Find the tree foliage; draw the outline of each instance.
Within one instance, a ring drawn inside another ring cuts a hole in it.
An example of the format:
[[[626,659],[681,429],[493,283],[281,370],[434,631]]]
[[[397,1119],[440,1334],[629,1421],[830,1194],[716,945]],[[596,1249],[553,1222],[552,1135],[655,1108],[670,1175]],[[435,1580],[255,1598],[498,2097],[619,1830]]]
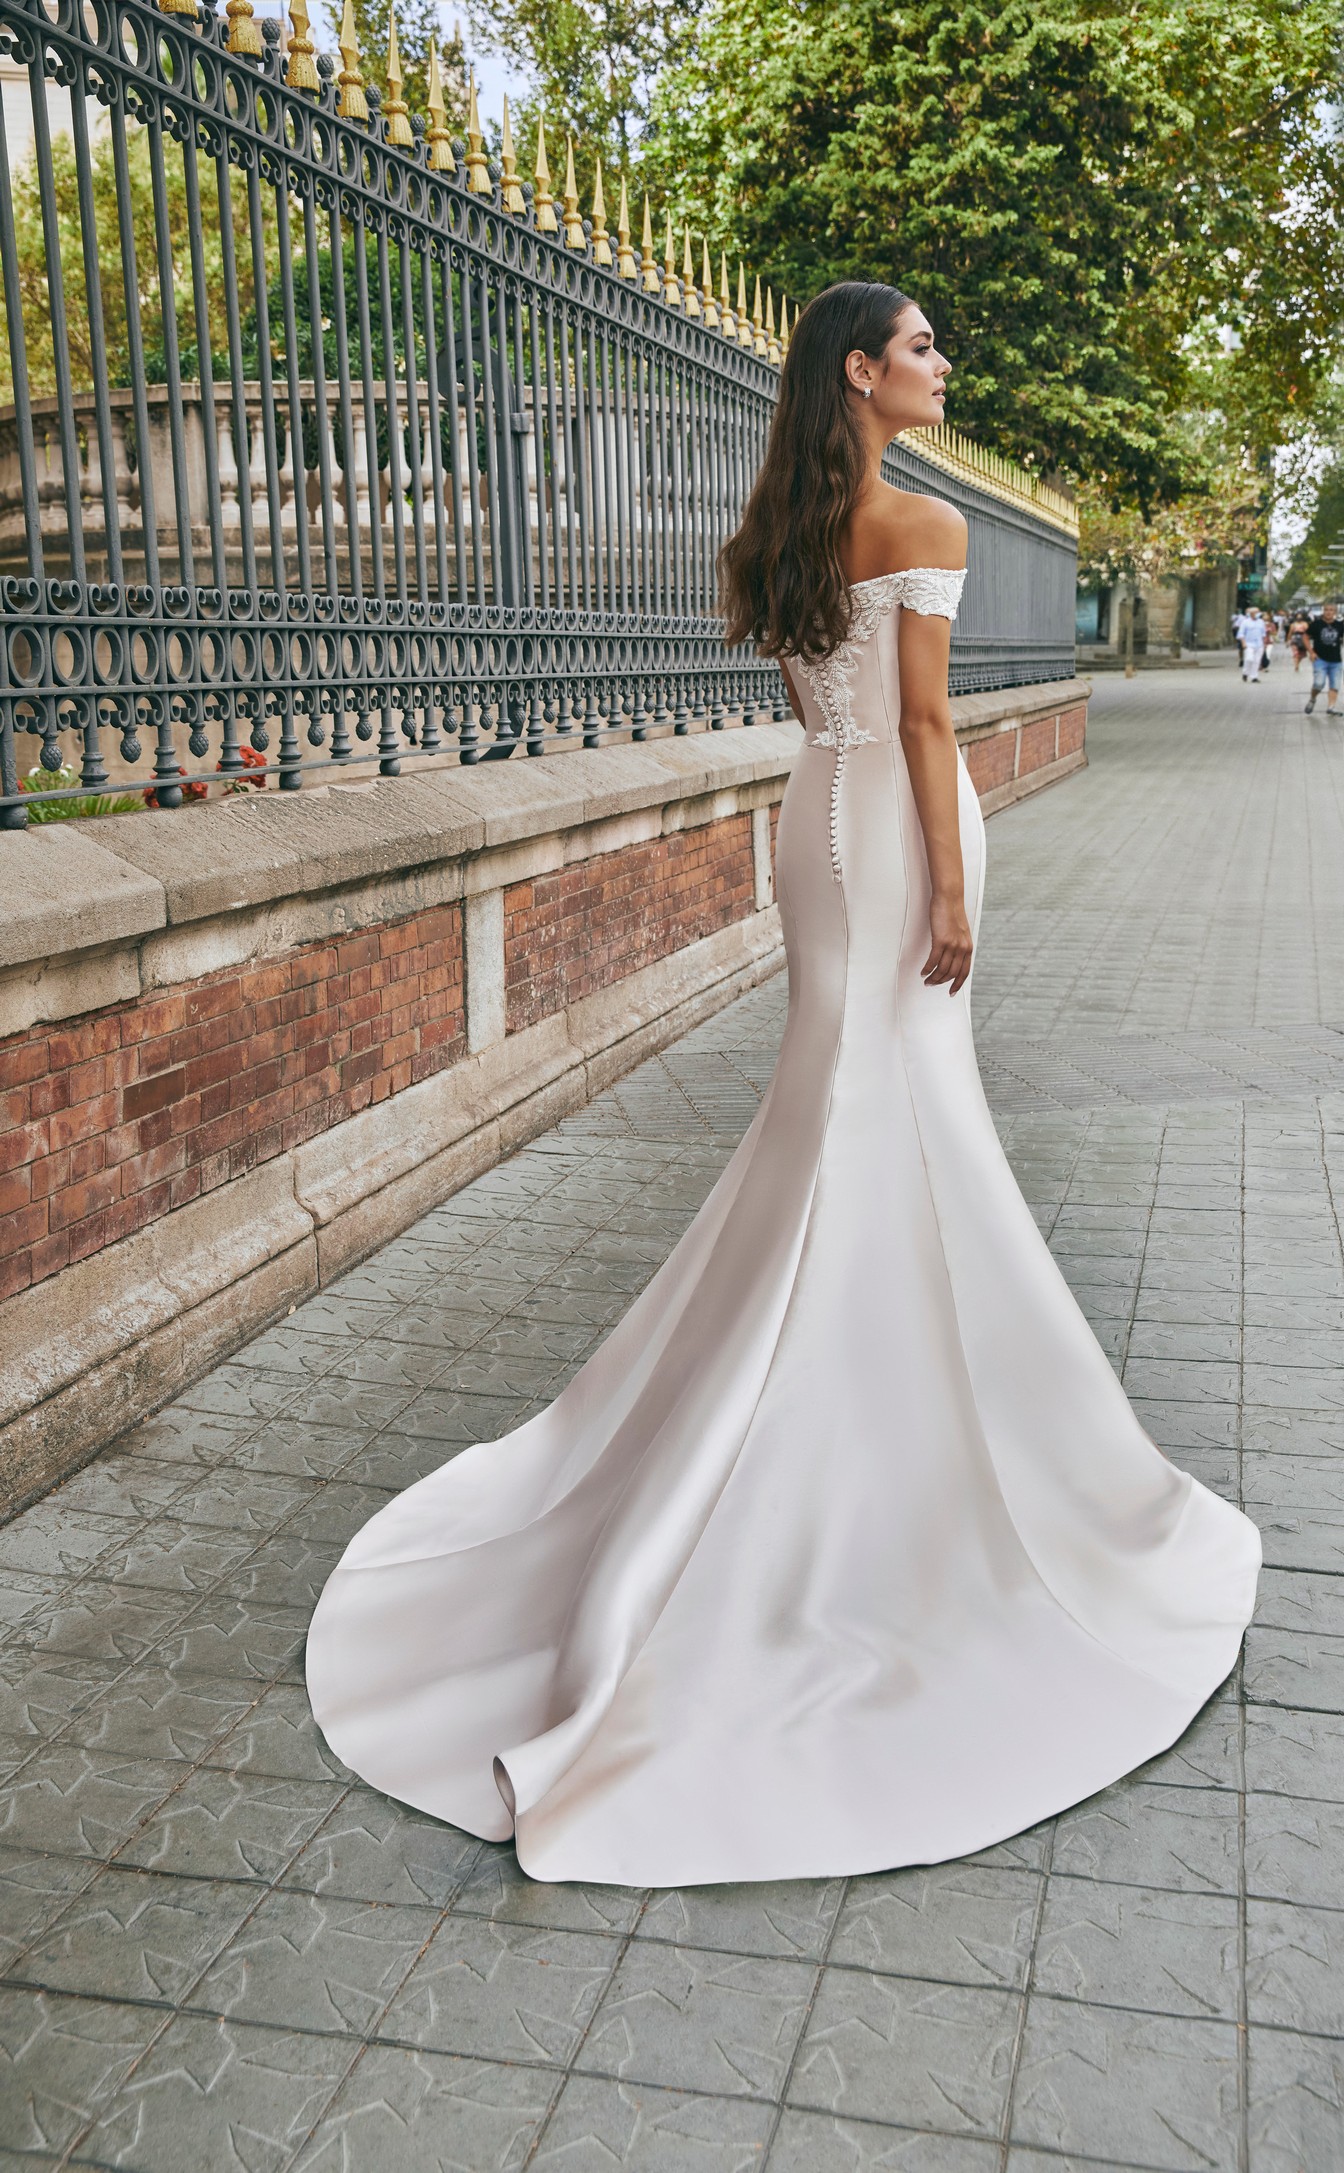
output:
[[[648,122],[654,84],[660,72],[681,55],[696,0],[488,0],[468,0],[471,29],[482,46],[500,50],[535,88],[524,110],[529,154],[538,110],[544,115],[549,143],[563,146],[566,133],[574,134],[584,195],[590,185],[594,157],[600,155],[609,173],[631,162]]]
[[[1235,424],[1216,403],[1220,387],[1205,383],[1205,402],[1174,419],[1172,432],[1180,438],[1187,483],[1179,499],[1155,507],[1147,515],[1134,503],[1117,502],[1106,478],[1082,477],[1075,486],[1080,523],[1079,580],[1084,587],[1109,585],[1121,580],[1147,585],[1173,575],[1192,574],[1247,561],[1267,538],[1272,481],[1269,463],[1248,449]]]
[[[136,273],[134,300],[150,378],[163,379],[165,332],[162,286],[170,290],[184,376],[195,375],[198,352],[185,177],[179,148],[167,144],[162,179],[170,255],[166,281],[160,279],[149,137],[133,124],[127,131],[129,193]],[[56,392],[52,325],[52,285],[34,156],[30,155],[12,176],[19,278],[30,388],[35,398]],[[93,386],[93,341],[73,142],[65,133],[51,143],[58,255],[72,382],[77,390]],[[120,221],[111,139],[104,134],[92,147],[92,186],[107,368],[114,386],[131,382],[127,287],[124,279]],[[227,348],[221,214],[214,166],[200,158],[201,241],[212,352]],[[243,183],[234,175],[231,204],[240,307],[248,313],[254,300],[253,266]],[[12,364],[7,340],[0,335],[0,400],[12,400]]]
[[[653,103],[645,169],[692,221],[737,247],[777,286],[803,300],[838,277],[883,278],[913,293],[932,318],[954,365],[949,412],[977,438],[1031,464],[1094,477],[1106,497],[1149,505],[1199,482],[1200,464],[1179,421],[1194,379],[1229,328],[1241,341],[1235,394],[1241,431],[1254,451],[1280,434],[1283,414],[1308,410],[1338,327],[1338,278],[1321,243],[1344,207],[1338,123],[1324,104],[1337,82],[1341,27],[1335,0],[912,0],[709,0],[685,55],[662,74]]]

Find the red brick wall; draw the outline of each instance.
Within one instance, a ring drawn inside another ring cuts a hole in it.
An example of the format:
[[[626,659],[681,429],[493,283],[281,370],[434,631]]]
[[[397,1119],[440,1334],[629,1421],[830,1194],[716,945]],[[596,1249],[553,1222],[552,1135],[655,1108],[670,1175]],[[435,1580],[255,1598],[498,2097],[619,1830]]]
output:
[[[1056,760],[1056,718],[1052,716],[1022,726],[1020,732],[1020,750],[1017,775],[1021,776]]]
[[[217,974],[153,998],[122,1004],[0,1043],[0,1298],[29,1286],[447,1065],[465,1049],[461,911],[456,904],[379,928],[303,947],[270,964]]]
[[[1086,719],[1087,713],[1085,705],[1063,712],[1059,723],[1058,752],[1060,757],[1076,751],[1085,744]]]
[[[508,887],[505,892],[506,1030],[517,1031],[754,911],[754,880],[749,815],[743,813],[592,859]]]
[[[978,794],[983,794],[1013,779],[1016,749],[1016,733],[1009,730],[970,742],[964,750],[968,771]]]

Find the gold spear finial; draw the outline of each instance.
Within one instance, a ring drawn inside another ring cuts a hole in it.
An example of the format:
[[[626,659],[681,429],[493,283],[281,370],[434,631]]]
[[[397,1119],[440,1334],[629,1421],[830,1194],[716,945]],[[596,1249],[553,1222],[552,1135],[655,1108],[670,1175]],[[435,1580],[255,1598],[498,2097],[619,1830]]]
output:
[[[573,149],[572,136],[567,136],[567,167],[561,216],[563,224],[565,246],[576,249],[584,249],[586,240],[579,208]]]
[[[534,218],[537,231],[554,234],[558,229],[544,135],[544,123],[539,115],[538,125],[536,161],[534,171]]]
[[[195,0],[159,0],[160,12],[192,19],[196,19],[197,11]]]
[[[760,278],[756,274],[754,291],[752,315],[753,348],[756,354],[763,359],[767,358],[768,350],[765,334],[762,307],[762,294]]]
[[[779,343],[781,364],[787,356],[790,336],[789,330],[787,298],[783,298],[781,302],[780,319],[780,336]]]
[[[726,259],[726,251],[721,251],[720,292],[720,328],[727,339],[735,339],[737,334],[737,322],[731,306],[729,284]]]
[[[702,281],[703,315],[707,328],[717,329],[719,325],[719,314],[714,296],[707,238],[703,238],[702,251]]]
[[[344,119],[368,122],[368,110],[360,64],[352,0],[345,0],[341,29],[338,42],[343,64],[337,79],[340,90],[337,115]]]
[[[254,21],[251,0],[229,0],[225,12],[230,26],[226,49],[230,55],[257,57],[264,51],[264,43],[259,26]]]
[[[638,269],[632,246],[629,218],[627,182],[624,174],[622,178],[617,230],[617,271],[620,278],[635,279]]]
[[[456,166],[446,122],[447,117],[438,58],[436,41],[432,37],[429,46],[427,96],[430,124],[426,134],[430,170],[456,172]]]
[[[767,360],[778,368],[780,361],[780,348],[776,336],[773,297],[772,289],[767,288],[765,325],[767,346]]]
[[[649,198],[646,192],[644,197],[642,243],[640,275],[644,290],[655,294],[659,293],[661,284],[653,253],[653,236]]]
[[[594,263],[609,268],[613,266],[613,261],[609,238],[606,227],[606,211],[602,185],[601,161],[599,156],[595,162],[595,174],[593,198],[591,239]]]
[[[738,286],[736,310],[738,343],[749,350],[753,344],[752,330],[747,310],[745,272],[742,260],[739,260]]]
[[[413,146],[414,136],[410,124],[408,107],[402,94],[404,86],[400,61],[394,8],[389,6],[389,17],[387,76],[388,95],[382,107],[387,142],[405,148]]]
[[[290,0],[288,11],[293,28],[288,48],[288,56],[285,80],[287,87],[316,92],[319,87],[314,45],[310,35],[310,24],[306,0]]]
[[[517,172],[516,154],[509,113],[507,93],[503,99],[503,117],[501,143],[501,196],[503,210],[513,214],[524,214],[526,206]]]
[[[480,121],[477,94],[473,70],[470,77],[467,132],[468,142],[466,164],[468,188],[472,193],[491,194],[492,190]]]
[[[669,306],[676,307],[680,305],[681,297],[680,283],[675,269],[674,242],[670,206],[666,211],[665,250],[664,256],[663,299]]]
[[[699,317],[702,313],[700,300],[695,283],[689,228],[688,224],[685,228],[682,279],[685,311],[688,317]]]

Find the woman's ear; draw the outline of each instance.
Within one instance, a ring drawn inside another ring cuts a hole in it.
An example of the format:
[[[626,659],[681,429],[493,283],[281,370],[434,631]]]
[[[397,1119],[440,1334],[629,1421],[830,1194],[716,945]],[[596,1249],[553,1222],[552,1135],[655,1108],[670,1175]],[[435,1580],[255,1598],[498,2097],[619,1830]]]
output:
[[[852,351],[846,356],[845,367],[846,379],[850,388],[862,394],[867,386],[870,390],[871,365],[869,358],[861,348]]]

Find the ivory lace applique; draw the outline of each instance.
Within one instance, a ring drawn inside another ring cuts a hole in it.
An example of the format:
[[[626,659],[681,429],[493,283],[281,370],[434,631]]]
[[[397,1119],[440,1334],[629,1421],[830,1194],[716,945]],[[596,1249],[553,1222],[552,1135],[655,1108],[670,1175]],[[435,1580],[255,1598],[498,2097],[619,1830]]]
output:
[[[852,584],[853,608],[849,635],[832,653],[815,663],[797,662],[823,716],[825,729],[813,737],[811,745],[835,749],[836,759],[830,798],[830,848],[833,873],[838,882],[842,876],[838,839],[839,797],[846,758],[851,747],[874,742],[876,735],[856,725],[852,704],[853,683],[862,649],[896,602],[922,615],[942,615],[954,620],[965,575],[964,569],[914,568]]]

